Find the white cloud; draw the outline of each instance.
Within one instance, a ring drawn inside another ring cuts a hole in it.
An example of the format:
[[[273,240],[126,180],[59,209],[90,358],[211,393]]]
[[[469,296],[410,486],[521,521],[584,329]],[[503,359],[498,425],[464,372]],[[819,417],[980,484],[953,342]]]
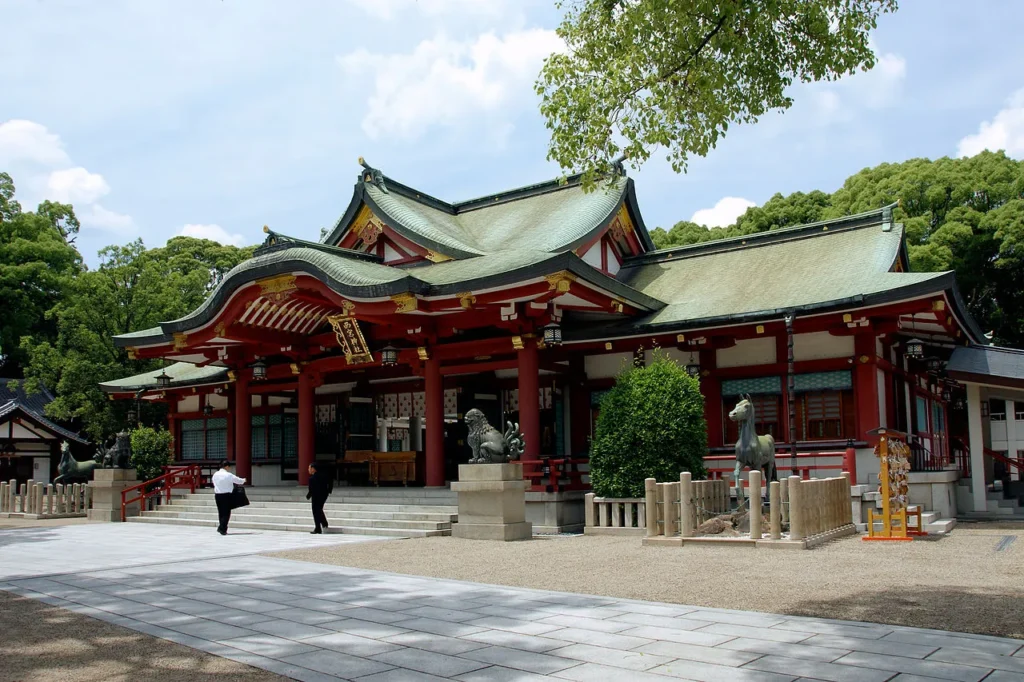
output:
[[[17,184],[19,197],[23,206],[33,206],[45,200],[72,204],[83,228],[109,231],[122,234],[134,233],[137,228],[131,216],[112,211],[95,202],[112,191],[102,174],[92,172],[81,166],[74,166],[59,135],[48,130],[46,126],[30,120],[14,119],[0,124],[0,169],[10,172]]]
[[[848,121],[855,118],[857,110],[865,108],[877,110],[891,107],[899,98],[906,82],[907,68],[906,59],[900,54],[891,52],[881,53],[872,39],[869,44],[876,54],[876,64],[871,70],[844,77],[838,81],[813,83],[802,86],[813,93],[812,99],[816,122],[822,124]]]
[[[184,236],[215,241],[225,245],[242,246],[246,245],[246,240],[244,236],[240,234],[231,234],[222,227],[216,224],[185,224],[176,236]]]
[[[966,136],[960,140],[957,153],[959,157],[972,156],[986,149],[993,151],[1004,150],[1011,157],[1024,158],[1024,88],[1016,92],[1009,98],[1005,107],[997,113],[991,121],[985,121],[980,124],[978,133]]]
[[[21,162],[49,166],[63,165],[70,162],[58,135],[49,132],[46,127],[36,122],[20,119],[13,119],[0,123],[0,163],[5,166]]]
[[[563,47],[563,43],[552,30],[531,29],[498,36],[493,33],[480,34],[474,41],[455,41],[442,36],[420,42],[410,54],[377,54],[361,49],[338,58],[338,63],[348,76],[371,74],[375,83],[361,127],[374,140],[389,134],[408,139],[418,138],[434,125],[453,126],[480,114],[499,119],[488,123],[506,127],[509,112],[534,103],[532,86],[544,58]]]
[[[109,193],[110,188],[101,174],[91,173],[81,166],[52,172],[49,176],[47,182],[47,198],[60,202],[76,204],[85,203],[91,204],[101,197]]]
[[[691,217],[691,222],[708,227],[722,227],[730,225],[750,207],[756,206],[755,202],[739,197],[724,197],[716,203],[714,207],[698,210]]]
[[[510,9],[515,3],[499,0],[348,0],[350,4],[376,18],[387,20],[405,16],[411,12],[417,12],[432,17],[470,14],[488,16],[501,15]]]
[[[130,234],[136,231],[137,227],[132,217],[109,210],[98,204],[93,203],[85,207],[85,211],[76,208],[76,213],[81,223],[83,228],[101,230],[123,234]]]

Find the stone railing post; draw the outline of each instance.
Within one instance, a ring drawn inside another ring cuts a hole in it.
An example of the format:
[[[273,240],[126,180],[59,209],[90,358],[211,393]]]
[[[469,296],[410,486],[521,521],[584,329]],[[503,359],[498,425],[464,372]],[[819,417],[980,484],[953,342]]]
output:
[[[680,495],[680,533],[681,537],[692,537],[694,532],[694,522],[695,518],[693,505],[692,476],[691,472],[681,472],[679,485]]]
[[[595,493],[587,493],[585,496],[584,508],[585,514],[585,527],[594,527],[595,523]]]
[[[790,540],[804,540],[803,510],[802,489],[803,485],[799,476],[791,476],[789,479],[789,505],[790,527]]]
[[[789,487],[789,479],[784,477],[780,481],[780,493],[781,511],[782,523],[787,525],[790,521],[790,513],[789,508],[790,504]]]
[[[748,516],[750,523],[750,539],[759,540],[762,538],[762,508],[761,485],[762,472],[759,470],[752,470],[749,474],[749,485],[748,492],[749,502],[748,507],[749,511]]]
[[[781,537],[781,515],[782,511],[781,498],[781,492],[782,484],[778,481],[773,481],[769,483],[769,506],[770,528],[770,538],[778,541]]]
[[[852,495],[852,485],[851,476],[844,472],[843,478],[845,479],[843,488],[842,497],[844,502],[843,511],[843,524],[853,524]]]
[[[658,491],[656,479],[652,478],[645,479],[646,531],[647,538],[661,534],[658,523]]]
[[[661,491],[663,527],[663,534],[667,537],[674,536],[678,530],[678,483],[667,482],[658,485]]]

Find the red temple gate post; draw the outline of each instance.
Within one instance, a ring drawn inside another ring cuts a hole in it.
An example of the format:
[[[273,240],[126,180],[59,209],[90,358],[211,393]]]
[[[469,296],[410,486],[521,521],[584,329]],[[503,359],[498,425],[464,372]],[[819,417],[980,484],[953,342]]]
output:
[[[236,475],[247,479],[247,483],[251,484],[252,467],[251,462],[251,419],[250,415],[251,401],[249,393],[249,381],[247,377],[239,376],[235,382],[235,429],[234,446]]]
[[[444,454],[444,400],[442,379],[439,359],[433,356],[424,362],[425,376],[425,419],[426,423],[425,464],[425,483],[427,487],[439,487],[445,485]]]
[[[539,359],[535,338],[524,338],[524,347],[518,351],[518,383],[520,428],[525,440],[525,450],[522,457],[522,461],[538,460],[540,453],[540,412],[539,389]]]

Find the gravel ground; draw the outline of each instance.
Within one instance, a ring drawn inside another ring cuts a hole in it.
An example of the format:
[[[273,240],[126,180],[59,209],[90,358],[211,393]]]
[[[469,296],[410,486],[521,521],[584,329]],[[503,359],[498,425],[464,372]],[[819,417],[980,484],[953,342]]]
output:
[[[134,682],[138,680],[159,680],[163,682],[267,682],[289,679],[284,677],[113,625],[27,598],[0,591],[0,682]]]
[[[277,553],[273,556],[313,562],[495,584],[694,605],[873,622],[1024,638],[1024,528],[1007,529],[974,524],[958,528],[945,538],[904,543],[867,543],[854,536],[808,551],[762,550],[714,547],[642,547],[640,537],[579,536],[536,539],[529,542],[504,543],[440,537],[365,543]],[[997,552],[1008,536],[1014,540]]]

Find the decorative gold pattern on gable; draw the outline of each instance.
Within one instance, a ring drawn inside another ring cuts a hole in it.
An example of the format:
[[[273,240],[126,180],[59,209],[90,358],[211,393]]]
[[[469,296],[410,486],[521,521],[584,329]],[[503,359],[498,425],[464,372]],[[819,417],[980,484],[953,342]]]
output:
[[[137,356],[137,348],[133,347],[126,347],[126,349],[129,359],[134,360],[138,359]]]
[[[280,303],[287,299],[291,293],[297,290],[296,281],[296,276],[289,274],[274,277],[256,281],[260,288],[260,294],[275,302]]]
[[[627,235],[634,232],[635,228],[630,218],[627,210],[625,204],[620,206],[615,216],[609,225],[608,230],[609,234],[617,241],[624,241]]]
[[[463,309],[470,309],[473,307],[477,300],[476,296],[471,292],[465,292],[457,294],[460,304]]]
[[[178,332],[173,334],[173,346],[174,350],[181,350],[187,347],[187,333],[182,332]]]
[[[396,305],[395,313],[402,313],[416,310],[418,306],[418,300],[413,294],[407,293],[392,295],[391,299]]]
[[[567,271],[560,272],[545,276],[545,278],[549,285],[549,291],[557,291],[560,293],[568,293],[572,282],[576,281],[577,277],[573,274]]]
[[[451,257],[443,254],[439,254],[432,250],[426,250],[426,259],[430,261],[435,263],[444,262],[452,260]]]
[[[893,272],[900,273],[904,272],[902,260],[898,258],[894,264],[891,271]]]
[[[215,326],[214,331],[216,336],[223,338],[226,336],[226,329],[227,325],[226,322],[220,322]]]

